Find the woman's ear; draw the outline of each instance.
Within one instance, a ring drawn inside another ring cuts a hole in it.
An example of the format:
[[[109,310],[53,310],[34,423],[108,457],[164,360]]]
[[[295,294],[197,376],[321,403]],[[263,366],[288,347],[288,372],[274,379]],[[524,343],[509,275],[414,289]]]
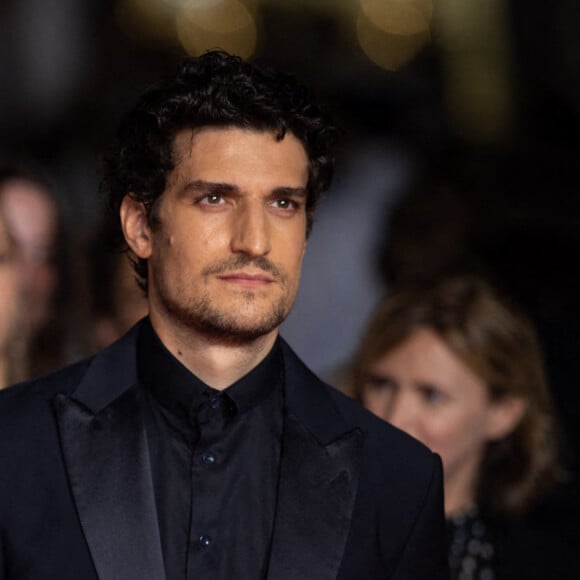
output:
[[[516,429],[522,418],[526,410],[526,404],[523,398],[514,396],[510,396],[490,403],[487,420],[486,433],[488,440],[492,441],[501,439],[508,436]]]
[[[123,199],[120,209],[120,214],[121,224],[125,239],[132,252],[139,258],[148,259],[151,255],[152,250],[151,231],[149,224],[146,210],[142,202],[139,202],[132,198],[128,193]]]

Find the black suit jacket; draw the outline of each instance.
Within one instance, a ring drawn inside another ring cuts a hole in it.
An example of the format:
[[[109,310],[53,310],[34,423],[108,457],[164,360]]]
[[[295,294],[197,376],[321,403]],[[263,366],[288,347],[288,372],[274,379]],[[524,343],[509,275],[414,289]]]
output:
[[[142,408],[136,373],[136,328],[119,341],[89,360],[40,379],[0,392],[0,580],[165,580]],[[422,445],[371,415],[330,387],[319,381],[284,343],[286,379],[286,401],[280,477],[268,580],[443,580],[447,575],[440,460]]]

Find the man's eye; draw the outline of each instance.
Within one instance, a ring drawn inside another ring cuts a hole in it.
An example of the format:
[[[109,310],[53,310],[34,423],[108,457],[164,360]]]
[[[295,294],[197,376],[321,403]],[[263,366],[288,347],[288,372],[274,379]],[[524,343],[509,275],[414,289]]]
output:
[[[197,203],[208,206],[217,206],[221,205],[225,203],[225,197],[221,194],[213,193],[215,194],[207,194],[197,199]]]
[[[202,198],[202,201],[211,205],[216,205],[220,204],[223,200],[222,196],[218,194],[208,194]]]
[[[298,207],[298,203],[293,200],[286,198],[280,198],[282,199],[278,199],[274,202],[274,206],[280,209],[289,210],[297,209]]]

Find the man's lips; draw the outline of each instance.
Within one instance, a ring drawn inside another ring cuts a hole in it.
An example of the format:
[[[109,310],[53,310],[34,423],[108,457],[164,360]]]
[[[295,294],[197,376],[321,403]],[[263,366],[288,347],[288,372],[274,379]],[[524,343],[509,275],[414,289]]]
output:
[[[260,286],[269,284],[273,282],[273,278],[264,272],[255,273],[245,272],[228,272],[218,276],[218,278],[227,282],[230,282],[248,286]]]

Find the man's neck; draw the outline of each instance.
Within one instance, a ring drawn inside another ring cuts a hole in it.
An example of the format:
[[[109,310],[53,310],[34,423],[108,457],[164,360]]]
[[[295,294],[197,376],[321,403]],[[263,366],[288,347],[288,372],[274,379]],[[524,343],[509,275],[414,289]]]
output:
[[[189,370],[205,383],[215,389],[222,390],[234,383],[253,369],[266,357],[272,348],[278,334],[278,329],[251,341],[241,342],[214,339],[191,328],[177,327],[151,312],[150,317],[153,328],[164,346]]]

